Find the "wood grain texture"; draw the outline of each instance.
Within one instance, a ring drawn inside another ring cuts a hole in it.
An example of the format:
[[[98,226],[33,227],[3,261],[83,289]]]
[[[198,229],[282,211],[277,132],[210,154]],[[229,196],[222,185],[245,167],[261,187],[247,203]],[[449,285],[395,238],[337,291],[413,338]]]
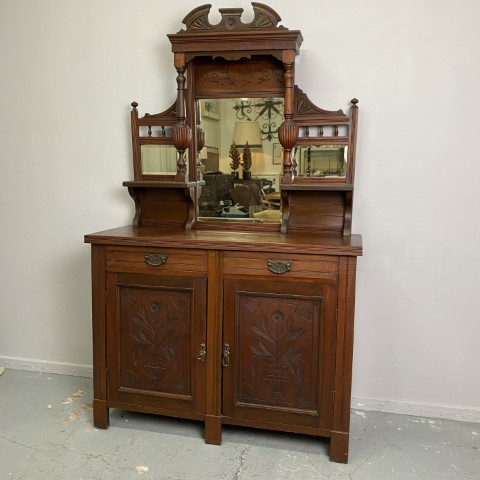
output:
[[[345,202],[345,195],[343,192],[319,191],[310,191],[303,190],[299,191],[289,191],[289,203],[290,215],[288,225],[288,232],[302,231],[307,232],[320,232],[334,234],[340,234],[343,230],[344,224]]]
[[[338,293],[337,337],[336,342],[337,347],[336,356],[335,389],[335,398],[333,424],[333,429],[338,432],[348,433],[350,424],[350,406],[352,375],[353,343],[354,335],[354,314],[355,292],[356,260],[354,257],[340,259],[340,271]]]
[[[340,463],[348,463],[349,439],[349,434],[344,432],[331,431],[330,450],[329,454],[330,460]]]
[[[107,398],[107,381],[106,374],[107,370],[106,349],[106,314],[105,307],[106,303],[105,299],[106,291],[105,262],[105,246],[92,245],[91,252],[92,284],[92,325],[93,347],[93,366],[94,388],[94,425],[100,428],[106,428],[109,423],[108,407],[106,402]]]

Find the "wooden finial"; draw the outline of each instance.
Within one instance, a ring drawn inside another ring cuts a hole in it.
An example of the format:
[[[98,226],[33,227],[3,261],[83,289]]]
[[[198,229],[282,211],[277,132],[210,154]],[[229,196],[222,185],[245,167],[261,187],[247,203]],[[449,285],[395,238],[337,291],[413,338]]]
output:
[[[359,101],[357,98],[353,98],[351,101],[351,102],[355,107]]]
[[[134,100],[131,104],[133,111],[137,111],[138,103],[135,101]]]

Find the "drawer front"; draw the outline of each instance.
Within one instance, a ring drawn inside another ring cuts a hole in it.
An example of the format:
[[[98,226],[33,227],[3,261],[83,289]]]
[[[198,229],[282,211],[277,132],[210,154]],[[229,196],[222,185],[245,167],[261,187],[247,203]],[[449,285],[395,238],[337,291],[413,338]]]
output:
[[[224,257],[224,271],[225,275],[249,275],[286,278],[291,278],[336,280],[338,276],[338,257],[334,256],[270,253],[229,252],[225,252]]]
[[[140,248],[130,247],[108,247],[106,255],[106,265],[107,271],[116,272],[158,273],[179,272],[188,273],[205,273],[207,270],[207,252],[199,250],[160,248],[150,248],[144,247]]]

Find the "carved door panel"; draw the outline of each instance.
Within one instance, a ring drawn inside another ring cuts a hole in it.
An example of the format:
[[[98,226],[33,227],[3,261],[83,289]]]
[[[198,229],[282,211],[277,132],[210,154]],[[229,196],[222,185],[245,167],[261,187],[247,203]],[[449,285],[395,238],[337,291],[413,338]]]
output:
[[[116,402],[156,407],[157,413],[169,413],[168,410],[203,413],[205,409],[205,358],[201,355],[206,342],[206,278],[160,276],[111,273],[107,278],[108,309],[107,314],[108,330],[107,345],[109,379],[108,390],[109,403]]]
[[[334,352],[336,290],[333,285],[307,283],[273,282],[227,279],[225,285],[224,349],[230,349],[230,355],[224,363],[223,416],[273,424],[286,424],[312,428],[328,428],[331,422],[333,407]]]

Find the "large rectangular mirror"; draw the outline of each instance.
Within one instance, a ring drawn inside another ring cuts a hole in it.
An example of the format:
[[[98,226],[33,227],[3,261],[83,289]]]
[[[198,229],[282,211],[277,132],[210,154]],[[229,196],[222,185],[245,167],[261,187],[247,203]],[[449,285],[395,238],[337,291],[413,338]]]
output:
[[[201,189],[198,205],[197,218],[202,221],[230,222],[235,221],[258,223],[279,223],[281,219],[281,207],[279,186],[282,164],[282,150],[278,138],[278,129],[284,120],[284,99],[280,97],[268,98],[201,99],[197,101],[197,114],[198,124],[205,134],[204,146],[198,154],[198,165],[205,184]]]

